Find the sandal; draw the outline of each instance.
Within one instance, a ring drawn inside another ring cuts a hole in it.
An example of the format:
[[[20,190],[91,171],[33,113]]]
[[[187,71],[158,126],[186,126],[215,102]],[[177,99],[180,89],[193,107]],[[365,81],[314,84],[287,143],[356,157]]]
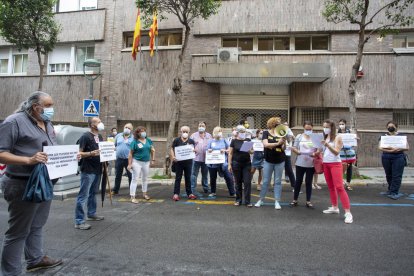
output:
[[[132,197],[131,198],[131,203],[138,204],[139,202],[136,198]]]
[[[144,194],[146,195],[143,195],[143,198],[146,200],[150,200],[151,199],[148,195]]]
[[[323,189],[322,188],[320,185],[316,184],[314,184],[317,189],[319,190]]]
[[[353,188],[349,185],[345,185],[345,189],[349,191],[353,191]]]
[[[310,202],[306,202],[306,207],[310,209],[314,209],[314,205]]]
[[[298,202],[294,200],[289,204],[291,206],[289,207],[294,207],[298,206]]]

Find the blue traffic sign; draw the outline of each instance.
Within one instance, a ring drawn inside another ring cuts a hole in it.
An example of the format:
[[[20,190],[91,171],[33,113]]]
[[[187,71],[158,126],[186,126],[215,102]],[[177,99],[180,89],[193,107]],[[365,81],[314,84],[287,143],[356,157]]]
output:
[[[100,102],[97,100],[84,99],[83,102],[83,116],[86,117],[95,117],[99,116],[100,108]]]

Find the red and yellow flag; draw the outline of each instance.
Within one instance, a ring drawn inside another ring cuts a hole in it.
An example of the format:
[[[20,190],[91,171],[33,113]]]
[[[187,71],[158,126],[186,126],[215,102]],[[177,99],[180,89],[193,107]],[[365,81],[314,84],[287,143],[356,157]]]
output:
[[[154,11],[153,18],[153,22],[150,28],[149,33],[150,41],[149,45],[150,49],[150,56],[152,57],[154,54],[155,38],[158,34],[158,30],[157,15],[157,11]]]
[[[133,60],[136,60],[136,56],[139,50],[140,34],[141,25],[140,18],[140,11],[138,7],[138,10],[136,22],[133,39],[132,54]]]

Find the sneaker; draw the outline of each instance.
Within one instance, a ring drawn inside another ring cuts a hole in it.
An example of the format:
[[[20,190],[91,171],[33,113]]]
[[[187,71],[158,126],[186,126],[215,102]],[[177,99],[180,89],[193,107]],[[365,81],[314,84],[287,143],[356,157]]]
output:
[[[338,214],[340,213],[339,208],[329,207],[328,209],[324,210],[323,211],[324,214]]]
[[[211,193],[207,196],[210,197],[216,197],[216,193]]]
[[[393,193],[386,195],[387,197],[394,200],[398,200],[399,198],[400,197],[396,194],[391,194]]]
[[[260,198],[254,206],[259,208],[260,207],[263,205],[263,202]]]
[[[348,224],[353,223],[353,217],[351,213],[350,212],[346,212],[348,213],[345,213],[345,218],[344,222]]]
[[[180,199],[178,194],[174,194],[172,198],[174,201],[179,201]]]
[[[278,201],[275,201],[275,209],[277,210],[281,210],[282,209]]]
[[[139,202],[135,197],[131,197],[131,203],[138,204]]]
[[[75,229],[84,230],[89,230],[91,227],[91,225],[84,223],[80,224],[75,224]]]
[[[47,256],[44,256],[40,261],[40,262],[34,265],[30,265],[26,267],[27,272],[33,272],[38,270],[52,268],[60,265],[63,263],[62,259],[58,259],[56,260],[51,258]]]
[[[89,221],[99,221],[104,220],[104,217],[103,216],[99,216],[95,215],[93,216],[88,216],[87,219]]]
[[[193,200],[197,199],[197,196],[193,195],[195,194],[190,194],[188,197],[188,199]]]

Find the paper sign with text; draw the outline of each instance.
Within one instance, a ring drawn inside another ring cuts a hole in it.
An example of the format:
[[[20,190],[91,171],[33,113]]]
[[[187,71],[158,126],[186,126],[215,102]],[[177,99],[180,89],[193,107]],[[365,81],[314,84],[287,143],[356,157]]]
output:
[[[357,146],[357,136],[356,134],[348,133],[340,133],[339,135],[341,136],[343,143],[344,146],[351,147]]]
[[[260,140],[252,140],[253,144],[254,142],[253,146],[253,150],[255,151],[259,151],[260,152],[264,151],[264,146],[262,141]]]
[[[177,161],[181,161],[186,160],[193,159],[195,158],[194,147],[191,145],[185,145],[183,146],[179,146],[174,148],[175,154]]]
[[[394,135],[392,136],[381,136],[380,145],[381,148],[393,148],[406,149],[407,147],[407,136],[400,136]]]
[[[100,158],[100,162],[104,162],[109,161],[116,160],[116,157],[115,146],[113,142],[99,142]]]
[[[48,171],[50,179],[54,179],[65,176],[75,174],[77,173],[78,165],[78,161],[77,156],[79,152],[79,145],[63,145],[61,146],[45,146],[43,150],[48,156],[48,161],[46,164]]]
[[[220,150],[215,150],[211,152],[207,151],[206,154],[206,158],[205,163],[208,164],[221,164],[225,163],[225,155],[224,151],[222,154]]]

